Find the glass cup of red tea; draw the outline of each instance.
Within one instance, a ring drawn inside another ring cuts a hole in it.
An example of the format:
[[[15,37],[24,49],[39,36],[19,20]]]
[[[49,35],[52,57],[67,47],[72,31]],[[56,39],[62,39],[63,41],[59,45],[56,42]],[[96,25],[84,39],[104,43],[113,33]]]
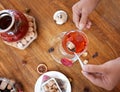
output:
[[[28,30],[28,23],[27,19],[24,14],[19,11],[15,10],[4,10],[0,11],[0,36],[2,39],[3,40],[9,42],[14,42],[19,40],[23,38],[26,34]]]
[[[55,36],[51,41],[52,48],[49,49],[49,52],[52,58],[57,62],[66,66],[72,66],[75,61],[77,61],[77,59],[75,55],[76,54],[79,56],[84,53],[87,49],[88,43],[88,41],[87,37],[83,31],[75,30],[70,30],[72,31],[64,32],[63,32]],[[72,42],[70,43],[74,44],[75,48],[74,52],[69,49],[68,46],[68,42]]]
[[[67,46],[67,42],[72,42],[75,46],[76,50],[75,48],[75,53],[78,53],[80,55],[85,51],[86,51],[88,43],[88,40],[86,35],[84,35],[86,34],[81,31],[70,31],[66,33],[65,34],[63,37],[62,41],[62,45],[65,51],[69,54],[74,54],[74,52],[70,51]]]
[[[83,54],[87,49],[88,44],[88,40],[86,35],[83,31],[75,30],[71,30],[73,31],[69,31],[65,33],[62,39],[62,46],[64,50],[67,54],[75,56],[74,55],[74,53],[77,53],[78,55],[79,56]],[[66,57],[62,57],[64,58],[61,58],[61,63],[67,66],[72,66],[73,62],[72,60]],[[68,42],[72,42],[74,44],[75,48],[74,52],[69,49],[68,50],[67,44]]]

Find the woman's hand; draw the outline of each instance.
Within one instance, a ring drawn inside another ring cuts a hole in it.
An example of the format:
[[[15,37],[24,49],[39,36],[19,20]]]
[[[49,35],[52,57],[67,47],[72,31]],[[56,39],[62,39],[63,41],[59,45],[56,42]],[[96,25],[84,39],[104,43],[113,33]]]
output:
[[[112,90],[120,81],[120,56],[119,58],[112,60],[109,61],[101,65],[89,65],[91,64],[85,65],[83,67],[82,74],[89,80],[94,84],[97,86],[101,87],[108,90]]]
[[[89,14],[91,13],[96,6],[99,0],[81,0],[75,4],[72,8],[73,14],[73,21],[78,29],[82,30],[84,28],[88,28],[89,29],[90,28],[92,24],[88,19]]]

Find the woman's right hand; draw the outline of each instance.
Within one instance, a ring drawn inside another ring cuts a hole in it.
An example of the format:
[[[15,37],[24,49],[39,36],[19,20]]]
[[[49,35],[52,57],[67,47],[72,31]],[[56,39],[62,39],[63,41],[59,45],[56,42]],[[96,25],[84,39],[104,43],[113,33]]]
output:
[[[119,58],[112,60],[109,61],[101,65],[94,65],[88,64],[83,66],[82,74],[89,80],[94,84],[97,86],[101,87],[108,90],[112,90],[120,81],[120,56]]]

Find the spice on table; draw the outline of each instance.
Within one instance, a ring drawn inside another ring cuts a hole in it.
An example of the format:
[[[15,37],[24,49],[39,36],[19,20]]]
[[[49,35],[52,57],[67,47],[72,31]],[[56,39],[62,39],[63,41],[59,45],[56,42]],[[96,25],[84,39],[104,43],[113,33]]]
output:
[[[70,82],[72,82],[72,78],[68,78]]]
[[[92,58],[96,58],[98,56],[98,52],[95,52],[92,57]]]
[[[37,71],[39,74],[43,74],[43,73],[47,72],[47,66],[44,64],[39,64],[37,67]]]
[[[89,87],[85,87],[83,91],[84,92],[90,92],[90,91]]]
[[[29,8],[25,8],[25,13],[30,13],[31,9]]]
[[[23,60],[22,63],[23,66],[27,64],[27,61]]]
[[[50,53],[54,51],[54,48],[52,47],[48,49],[49,54]]]

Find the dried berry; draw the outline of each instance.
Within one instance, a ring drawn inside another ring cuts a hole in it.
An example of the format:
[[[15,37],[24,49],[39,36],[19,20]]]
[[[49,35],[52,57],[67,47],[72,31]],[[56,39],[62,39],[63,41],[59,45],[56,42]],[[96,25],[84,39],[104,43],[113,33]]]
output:
[[[70,66],[69,67],[73,65],[72,61],[66,58],[62,58],[61,61],[62,64],[66,66]]]
[[[83,91],[84,92],[90,92],[90,89],[87,87],[85,87]]]
[[[23,92],[23,86],[20,82],[16,82],[15,85],[16,90],[19,92]]]
[[[23,66],[27,64],[27,61],[23,60],[22,62]]]
[[[54,48],[52,47],[48,49],[49,54],[50,53],[54,51]]]
[[[68,78],[70,82],[72,82],[72,78]]]
[[[31,11],[30,8],[26,8],[25,11],[25,13],[29,13]]]
[[[92,57],[95,58],[98,56],[98,52],[95,52]]]

